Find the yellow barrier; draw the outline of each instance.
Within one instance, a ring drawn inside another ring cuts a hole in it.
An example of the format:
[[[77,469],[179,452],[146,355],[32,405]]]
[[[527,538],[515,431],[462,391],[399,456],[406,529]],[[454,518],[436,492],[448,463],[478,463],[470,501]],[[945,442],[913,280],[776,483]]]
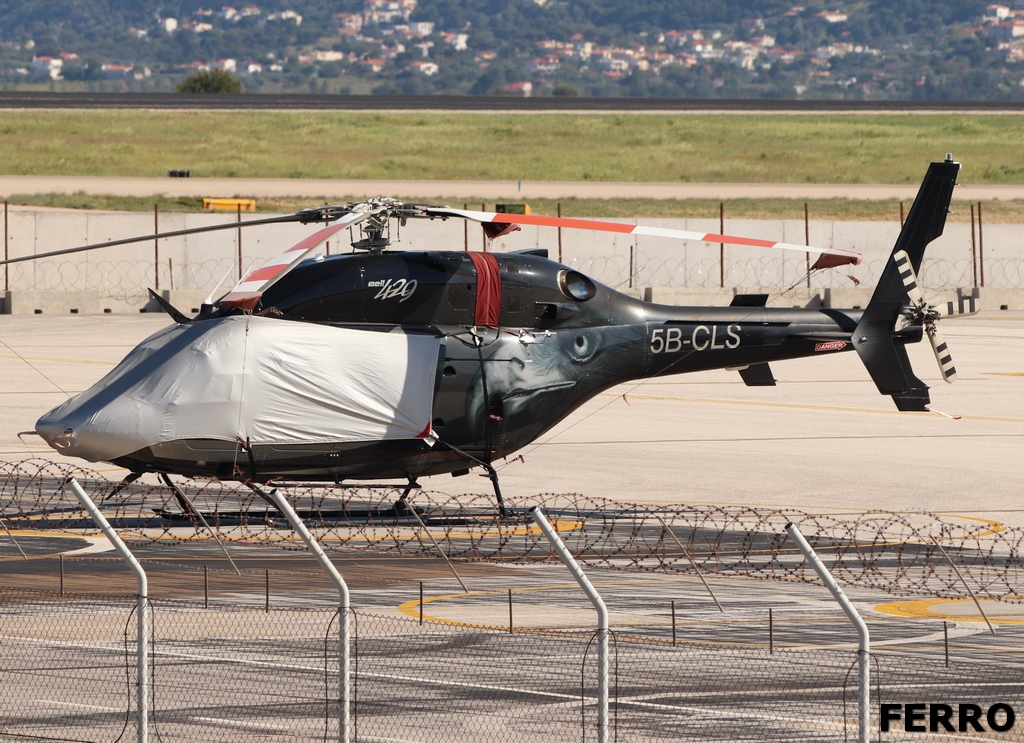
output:
[[[241,211],[256,212],[256,201],[252,199],[211,198],[203,198],[203,209],[212,210],[237,211],[240,207]]]

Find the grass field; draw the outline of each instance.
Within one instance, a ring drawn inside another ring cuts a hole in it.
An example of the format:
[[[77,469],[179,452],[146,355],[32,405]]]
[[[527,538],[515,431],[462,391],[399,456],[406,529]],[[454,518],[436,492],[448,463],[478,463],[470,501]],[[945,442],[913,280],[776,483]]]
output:
[[[735,199],[722,202],[727,219],[804,219],[804,203],[808,203],[808,218],[815,220],[881,221],[899,220],[899,202],[840,199],[795,200],[789,199]],[[564,199],[559,201],[535,199],[529,201],[533,214],[556,215],[560,204],[564,216],[603,218],[718,218],[720,201],[697,199],[676,200],[666,199]],[[112,211],[151,211],[156,203],[162,212],[202,212],[202,198],[130,197],[79,194],[13,195],[7,200],[12,204],[55,208]],[[1024,223],[1024,200],[984,202],[984,219],[985,223]],[[270,199],[258,198],[257,211],[263,213],[287,213],[328,201],[325,199]],[[970,204],[956,202],[947,219],[952,222],[971,220]],[[484,201],[478,198],[448,205],[479,208]],[[357,200],[355,196],[333,200],[343,202]],[[418,199],[423,203],[436,203],[436,199]],[[493,208],[493,201],[486,206]]]
[[[189,169],[194,176],[477,180],[819,183],[917,183],[926,163],[951,152],[965,164],[962,181],[971,184],[1024,184],[1024,116],[1012,115],[638,115],[396,114],[299,112],[7,111],[0,112],[0,172],[7,174],[60,175],[160,176],[170,169]]]

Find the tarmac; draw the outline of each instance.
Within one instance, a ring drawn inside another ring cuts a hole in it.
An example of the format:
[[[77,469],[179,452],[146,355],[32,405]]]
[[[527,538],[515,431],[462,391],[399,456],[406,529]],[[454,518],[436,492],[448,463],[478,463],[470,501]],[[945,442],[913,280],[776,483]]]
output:
[[[854,353],[773,364],[777,388],[746,388],[735,372],[717,371],[623,385],[597,397],[515,458],[498,464],[505,497],[522,502],[545,493],[573,493],[627,503],[785,507],[842,518],[876,510],[915,514],[942,513],[948,520],[988,524],[994,530],[1024,526],[1019,462],[1024,429],[1024,313],[988,312],[944,325],[960,378],[954,385],[942,384],[931,351],[925,343],[909,348],[916,372],[931,385],[935,413],[900,413],[877,391]],[[62,458],[30,432],[37,416],[95,382],[139,341],[168,323],[160,314],[131,316],[0,316],[0,459]],[[361,554],[345,558],[346,569],[363,604],[396,615],[418,614],[417,582],[426,581],[430,616],[440,621],[501,626],[507,619],[506,590],[520,591],[516,621],[528,626],[588,626],[592,614],[560,566],[463,565],[472,596],[463,596],[443,561]],[[262,571],[295,575],[274,585],[290,602],[331,601],[330,583],[309,579],[317,570],[308,555],[234,543],[229,550],[251,577],[235,578],[216,545],[207,541],[141,549],[140,556],[164,577],[154,579],[155,593],[173,597],[197,591],[196,570],[203,564],[216,571],[218,590],[238,601],[263,602]],[[665,634],[670,599],[718,613],[694,578],[625,574],[603,568],[593,572],[614,593],[618,624]],[[889,638],[909,643],[934,634],[933,619],[959,621],[967,634],[981,636],[975,610],[950,599],[907,608],[879,591],[857,588],[857,599],[881,622],[902,627]],[[716,579],[743,621],[759,629],[765,606],[797,606],[802,617],[815,617],[834,604],[822,588],[752,580]],[[55,583],[55,558],[89,545],[82,538],[41,535],[20,539],[32,559],[23,561],[1,535],[0,557],[5,563],[5,585],[27,587]],[[111,554],[73,556],[77,590],[131,589],[131,577]],[[424,487],[452,494],[491,492],[486,478],[426,478]],[[1024,619],[1016,604],[988,607],[1008,627]],[[850,642],[849,628],[837,613],[836,634],[829,642]],[[125,473],[110,465],[85,463],[114,481]],[[891,604],[891,612],[873,608]]]
[[[944,385],[927,342],[908,347],[915,372],[931,386],[932,407],[944,413],[901,413],[876,388],[854,352],[772,364],[778,387],[745,388],[737,373],[721,370],[626,384],[598,396],[514,458],[497,464],[505,494],[518,500],[542,493],[575,493],[623,502],[750,505],[797,508],[820,513],[864,512],[871,509],[944,512],[1024,527],[1019,459],[1024,441],[1024,313],[987,311],[975,317],[943,322],[943,331],[956,363],[958,382]],[[139,342],[170,322],[161,314],[85,316],[0,316],[0,458],[13,461],[34,455],[62,459],[34,434],[18,437],[19,432],[32,431],[37,417],[98,380]],[[471,475],[463,478],[437,477],[424,480],[427,488],[452,493],[490,493],[488,480]],[[93,465],[112,479],[121,476],[115,467]]]

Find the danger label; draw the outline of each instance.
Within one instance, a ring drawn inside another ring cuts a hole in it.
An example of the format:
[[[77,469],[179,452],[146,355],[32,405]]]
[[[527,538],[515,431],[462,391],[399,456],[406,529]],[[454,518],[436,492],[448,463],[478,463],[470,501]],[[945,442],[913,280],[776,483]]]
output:
[[[836,351],[844,349],[848,344],[844,341],[833,341],[829,342],[816,343],[815,352],[832,351]]]

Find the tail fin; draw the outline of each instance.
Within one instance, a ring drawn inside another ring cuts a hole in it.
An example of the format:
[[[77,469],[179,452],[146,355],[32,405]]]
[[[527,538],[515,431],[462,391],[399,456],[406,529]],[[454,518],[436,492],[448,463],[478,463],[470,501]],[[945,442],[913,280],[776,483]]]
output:
[[[942,234],[953,189],[960,166],[947,155],[947,160],[930,165],[905,223],[870,301],[853,335],[853,344],[881,393],[892,396],[899,410],[924,411],[930,400],[927,386],[914,375],[904,344],[906,339],[895,336],[895,324],[908,300],[908,295],[894,257],[900,250],[907,253],[915,273],[919,274],[926,246]]]

